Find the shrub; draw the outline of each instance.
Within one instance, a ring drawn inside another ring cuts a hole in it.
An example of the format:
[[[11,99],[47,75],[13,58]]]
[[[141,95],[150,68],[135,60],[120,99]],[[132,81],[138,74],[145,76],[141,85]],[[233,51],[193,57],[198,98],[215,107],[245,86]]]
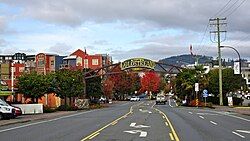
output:
[[[45,113],[49,113],[56,112],[56,109],[47,107],[48,106],[44,106],[43,109],[44,114]]]
[[[60,111],[74,111],[78,110],[78,107],[74,106],[64,105],[62,105],[58,107],[57,110]]]
[[[100,109],[102,106],[99,104],[90,104],[89,107],[91,109]]]

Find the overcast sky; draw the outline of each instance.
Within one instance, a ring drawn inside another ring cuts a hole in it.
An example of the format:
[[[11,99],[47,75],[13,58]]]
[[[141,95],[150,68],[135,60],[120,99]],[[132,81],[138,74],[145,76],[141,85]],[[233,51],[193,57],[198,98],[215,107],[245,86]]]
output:
[[[210,26],[205,30],[209,22],[209,18],[222,17],[227,17],[227,26],[223,29],[227,30],[226,40],[221,45],[227,45],[234,46],[240,53],[242,57],[250,59],[250,2],[247,0],[0,0],[0,54],[12,54],[16,52],[23,52],[27,54],[35,54],[40,52],[53,53],[61,55],[68,55],[77,49],[82,49],[86,48],[89,54],[110,54],[116,62],[133,57],[144,57],[155,60],[182,54],[189,54],[189,47],[192,43],[194,54],[207,55],[217,57],[217,44],[210,41],[210,36],[209,31],[214,29]],[[237,59],[236,53],[229,49],[222,49],[222,57]],[[225,37],[223,33],[222,40]]]

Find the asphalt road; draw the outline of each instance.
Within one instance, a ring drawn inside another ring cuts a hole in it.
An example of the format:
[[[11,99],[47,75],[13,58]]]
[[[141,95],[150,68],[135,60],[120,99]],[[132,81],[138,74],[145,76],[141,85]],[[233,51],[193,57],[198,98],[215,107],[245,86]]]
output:
[[[224,141],[228,140],[233,141],[250,140],[250,117],[224,112],[219,112],[207,109],[203,109],[182,107],[176,107],[173,101],[169,102],[165,105],[155,105],[155,101],[142,101],[138,102],[128,102],[121,105],[115,105],[104,109],[82,112],[72,115],[55,119],[23,124],[19,124],[6,126],[0,128],[0,140],[7,141],[83,141],[87,140],[102,141],[169,141],[173,140],[178,141]]]

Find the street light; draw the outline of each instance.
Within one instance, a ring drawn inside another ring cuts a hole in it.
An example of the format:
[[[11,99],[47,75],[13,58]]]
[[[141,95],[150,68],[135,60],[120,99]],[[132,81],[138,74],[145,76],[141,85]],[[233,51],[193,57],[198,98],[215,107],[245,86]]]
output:
[[[239,61],[239,74],[241,74],[241,58],[239,53],[238,50],[237,51],[234,47],[230,46],[220,46],[220,48],[228,48],[232,49],[237,53]],[[222,95],[220,97],[222,100]]]
[[[220,48],[230,48],[234,50],[237,54],[239,59],[239,72],[241,75],[241,58],[239,53],[234,47],[230,46],[220,46]]]

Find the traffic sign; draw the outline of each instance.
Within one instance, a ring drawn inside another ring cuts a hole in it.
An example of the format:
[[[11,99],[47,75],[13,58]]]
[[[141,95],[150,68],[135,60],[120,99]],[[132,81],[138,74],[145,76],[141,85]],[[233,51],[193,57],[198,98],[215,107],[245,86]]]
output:
[[[199,90],[199,83],[195,83],[195,91],[198,92]]]
[[[203,91],[203,97],[208,97],[208,92],[205,88]]]

